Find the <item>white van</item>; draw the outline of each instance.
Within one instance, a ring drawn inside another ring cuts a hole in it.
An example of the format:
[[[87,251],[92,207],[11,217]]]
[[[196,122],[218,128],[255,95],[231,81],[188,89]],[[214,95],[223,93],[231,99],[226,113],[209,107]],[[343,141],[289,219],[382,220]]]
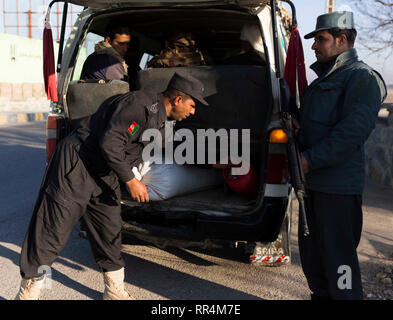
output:
[[[116,20],[128,21],[133,34],[138,37],[140,44],[141,69],[138,73],[134,90],[162,91],[170,77],[178,68],[193,75],[204,83],[208,109],[196,105],[196,114],[181,122],[175,128],[249,129],[251,133],[251,159],[259,174],[260,185],[258,195],[251,197],[237,194],[228,189],[225,184],[219,187],[169,199],[142,204],[133,201],[127,192],[123,192],[123,209],[124,233],[162,245],[195,246],[205,247],[229,244],[242,245],[250,262],[278,265],[288,263],[290,259],[289,237],[292,205],[292,188],[289,181],[286,142],[272,139],[273,132],[283,133],[280,115],[280,89],[277,73],[283,74],[290,26],[286,25],[282,12],[278,7],[273,11],[270,6],[278,4],[276,0],[170,0],[164,1],[146,0],[73,0],[66,2],[85,6],[78,18],[70,36],[59,56],[57,85],[59,101],[51,104],[52,111],[47,120],[48,139],[47,152],[50,157],[57,142],[67,135],[76,127],[79,120],[94,113],[103,101],[114,95],[129,92],[129,83],[120,80],[106,81],[102,83],[80,81],[80,72],[86,56],[82,54],[87,42],[100,41],[109,22]],[[173,30],[187,30],[196,36],[214,63],[210,65],[167,68],[146,68],[146,61],[161,51],[166,36]],[[265,60],[265,65],[225,65],[220,62],[225,55],[239,48],[240,31],[245,24],[254,24],[258,26],[262,35]],[[276,19],[272,18],[272,12],[276,12]],[[64,15],[68,11],[65,4]]]

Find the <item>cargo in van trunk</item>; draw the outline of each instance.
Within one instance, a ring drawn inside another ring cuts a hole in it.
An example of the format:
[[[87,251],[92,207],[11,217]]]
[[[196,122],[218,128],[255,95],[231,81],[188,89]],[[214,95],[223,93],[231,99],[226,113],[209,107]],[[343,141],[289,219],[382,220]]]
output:
[[[187,30],[197,35],[199,39],[204,40],[205,48],[217,64],[209,65],[162,68],[149,68],[138,71],[135,81],[135,90],[142,90],[155,93],[163,92],[167,87],[169,81],[175,72],[187,73],[204,83],[204,96],[209,105],[207,107],[197,102],[195,114],[182,121],[176,123],[173,129],[175,134],[181,130],[187,129],[191,131],[196,142],[198,132],[212,130],[217,134],[215,162],[220,163],[223,147],[219,132],[226,131],[230,147],[231,131],[237,138],[237,155],[256,168],[261,184],[259,189],[262,193],[265,167],[264,163],[267,152],[267,130],[272,108],[272,97],[270,83],[270,75],[267,62],[263,65],[224,65],[224,57],[231,53],[238,52],[240,48],[240,31],[245,24],[258,22],[243,9],[221,10],[212,9],[188,9],[142,10],[137,13],[125,10],[118,16],[113,14],[97,16],[88,27],[91,32],[102,34],[108,22],[116,18],[125,21],[132,21],[132,29],[141,40],[141,52],[152,54],[160,52],[156,45],[160,42],[164,43],[164,36],[175,30]],[[245,196],[232,191],[223,183],[206,190],[180,195],[148,205],[141,205],[147,210],[154,206],[155,210],[190,210],[214,213],[221,212],[231,214],[246,212],[256,206],[258,196],[263,197],[263,195]],[[71,127],[75,127],[83,117],[93,113],[101,103],[112,95],[124,93],[130,90],[126,82],[116,80],[103,83],[84,83],[74,79],[69,84],[67,92],[67,106]],[[205,137],[206,147],[195,146],[193,165],[203,168],[211,168],[209,145],[209,139]],[[129,207],[139,207],[136,203],[124,188],[121,201]],[[242,133],[248,134],[250,141],[244,141]],[[184,141],[178,141],[174,143],[174,149]],[[201,153],[205,163],[200,164]],[[243,155],[244,149],[248,154],[248,158]],[[200,20],[202,14],[206,19]],[[229,157],[232,150],[228,150]],[[175,22],[177,28],[173,28]]]
[[[195,115],[176,123],[173,129],[175,134],[180,130],[189,129],[194,135],[193,141],[196,142],[198,133],[210,130],[216,132],[227,132],[226,137],[230,139],[230,130],[236,130],[238,146],[237,155],[258,169],[260,168],[264,146],[264,139],[269,103],[269,96],[267,92],[266,67],[258,66],[222,65],[224,66],[198,66],[167,68],[159,68],[142,70],[138,73],[137,84],[137,89],[155,93],[163,92],[166,88],[171,77],[175,72],[188,73],[203,82],[205,86],[205,100],[210,104],[207,106],[197,103]],[[256,203],[256,196],[244,196],[232,191],[224,182],[218,186],[213,186],[207,190],[181,195],[150,205],[142,205],[147,210],[165,211],[170,210],[187,210],[200,211],[213,214],[217,211],[235,214],[250,210]],[[212,168],[208,161],[211,143],[207,138],[205,144],[196,146],[192,163],[202,168]],[[222,142],[217,134],[215,162],[219,164],[222,157]],[[122,198],[128,205],[132,205],[130,196],[125,191]],[[249,141],[243,141],[242,131],[249,133]],[[230,157],[229,143],[225,146],[228,150],[227,156]],[[178,142],[174,147],[173,151],[182,142]],[[244,159],[245,154],[241,153],[248,153],[248,159]],[[197,163],[202,158],[204,163]],[[260,173],[257,178],[262,179]]]

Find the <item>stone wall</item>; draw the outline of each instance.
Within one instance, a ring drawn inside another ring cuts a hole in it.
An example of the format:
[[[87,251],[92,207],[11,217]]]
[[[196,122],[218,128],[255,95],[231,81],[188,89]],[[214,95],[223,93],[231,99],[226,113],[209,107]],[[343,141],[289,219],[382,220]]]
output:
[[[393,103],[389,103],[384,105],[387,111],[384,115],[379,117],[376,127],[368,139],[365,144],[366,162],[366,176],[379,184],[393,188]]]
[[[0,82],[0,97],[15,100],[24,100],[34,98],[38,99],[46,96],[45,92],[44,83],[14,83]]]

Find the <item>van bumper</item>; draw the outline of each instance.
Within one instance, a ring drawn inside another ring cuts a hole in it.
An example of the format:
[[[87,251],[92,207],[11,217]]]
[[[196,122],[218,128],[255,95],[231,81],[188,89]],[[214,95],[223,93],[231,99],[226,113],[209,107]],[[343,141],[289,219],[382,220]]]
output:
[[[289,203],[291,199],[287,197],[283,198],[273,198],[265,197],[263,204],[260,208],[251,214],[247,215],[231,217],[216,217],[198,216],[193,219],[191,224],[179,226],[168,226],[168,223],[156,224],[137,223],[132,221],[123,216],[123,232],[136,235],[136,234],[185,240],[192,241],[201,241],[207,239],[214,239],[238,241],[248,241],[271,242],[275,241],[280,233],[280,229],[285,217]]]
[[[242,241],[250,241],[271,242],[276,240],[285,216],[290,199],[286,198],[269,198],[265,197],[263,206],[257,211],[251,215],[229,219],[197,219],[197,230],[208,238],[224,239]]]

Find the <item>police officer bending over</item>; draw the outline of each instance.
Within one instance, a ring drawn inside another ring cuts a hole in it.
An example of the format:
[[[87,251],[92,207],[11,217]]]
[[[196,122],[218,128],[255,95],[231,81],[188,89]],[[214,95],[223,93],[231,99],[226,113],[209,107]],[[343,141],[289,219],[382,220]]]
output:
[[[134,299],[124,289],[124,262],[121,256],[121,245],[120,186],[119,181],[125,183],[133,199],[139,202],[148,202],[149,198],[145,185],[135,178],[131,168],[142,162],[142,154],[143,146],[140,142],[143,131],[147,129],[162,129],[167,118],[180,121],[195,113],[195,99],[208,106],[202,96],[203,86],[201,82],[191,76],[175,73],[170,82],[167,90],[159,94],[154,94],[136,91],[113,97],[103,104],[96,113],[82,121],[80,127],[60,142],[47,167],[20,256],[20,271],[22,278],[21,287],[16,299],[38,299],[44,279],[39,272],[41,266],[51,266],[64,247],[75,224],[82,218],[87,228],[87,234],[95,260],[103,271],[105,287],[103,298],[109,300],[130,300]]]

